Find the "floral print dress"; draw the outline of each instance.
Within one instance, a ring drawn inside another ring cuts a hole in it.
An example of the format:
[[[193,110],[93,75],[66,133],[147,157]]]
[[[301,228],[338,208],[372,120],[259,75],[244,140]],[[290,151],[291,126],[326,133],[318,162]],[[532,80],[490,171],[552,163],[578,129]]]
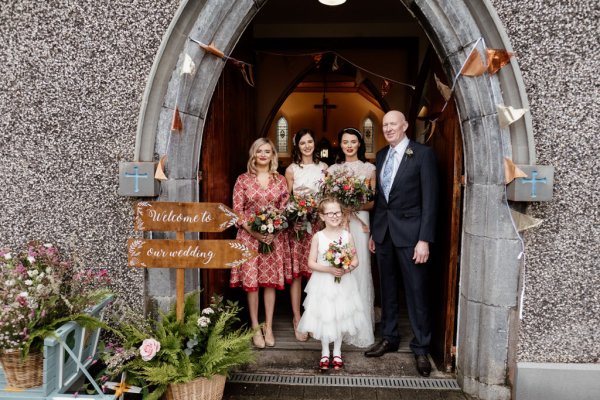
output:
[[[260,254],[255,258],[241,265],[231,268],[230,287],[241,287],[246,291],[256,291],[261,287],[274,288],[280,290],[284,290],[285,271],[291,269],[290,262],[290,253],[287,229],[274,236],[273,251],[268,254]],[[269,206],[273,207],[283,212],[288,201],[289,195],[285,178],[278,174],[272,176],[266,188],[262,187],[254,174],[244,173],[238,177],[233,190],[233,208],[243,219],[243,223],[247,223],[251,214]],[[236,239],[240,241],[258,253],[259,242],[243,228],[239,228]]]

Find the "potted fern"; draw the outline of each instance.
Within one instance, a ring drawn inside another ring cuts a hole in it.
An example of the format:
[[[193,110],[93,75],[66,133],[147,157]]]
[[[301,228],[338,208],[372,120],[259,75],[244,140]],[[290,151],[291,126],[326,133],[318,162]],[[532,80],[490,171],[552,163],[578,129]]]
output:
[[[213,296],[211,305],[200,312],[198,306],[198,291],[186,296],[182,321],[177,321],[175,306],[166,314],[162,313],[158,322],[132,314],[113,322],[113,327],[122,334],[125,339],[120,343],[107,346],[109,353],[105,360],[108,374],[115,377],[125,371],[127,378],[127,383],[142,387],[143,398],[149,400],[157,400],[166,394],[166,399],[222,399],[226,376],[230,368],[253,361],[253,353],[250,340],[254,331],[239,326],[238,314],[240,310],[237,303],[229,302],[224,303],[221,297]]]

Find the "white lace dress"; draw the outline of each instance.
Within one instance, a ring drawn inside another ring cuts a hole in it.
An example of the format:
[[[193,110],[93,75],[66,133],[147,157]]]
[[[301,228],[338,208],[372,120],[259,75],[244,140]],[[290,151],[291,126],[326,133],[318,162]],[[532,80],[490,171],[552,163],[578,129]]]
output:
[[[341,337],[345,343],[360,347],[367,347],[374,342],[373,331],[369,322],[366,318],[361,299],[354,295],[358,290],[357,271],[343,275],[340,282],[336,284],[334,275],[324,272],[314,271],[305,288],[307,295],[303,303],[304,307],[304,312],[298,326],[298,331],[311,333],[313,338],[329,343]],[[319,264],[329,265],[324,256],[332,240],[326,237],[327,236],[321,231],[316,233],[318,240],[318,253],[317,260]],[[343,231],[341,237],[343,243],[348,243],[348,231]]]
[[[352,273],[357,275],[358,288],[361,300],[362,300],[367,319],[370,323],[371,331],[373,331],[374,325],[374,291],[373,280],[371,270],[371,254],[368,248],[368,243],[370,235],[368,228],[370,223],[368,211],[359,211],[349,219],[349,228],[354,240],[359,260],[359,267]],[[347,162],[340,164],[335,164],[329,167],[328,172],[333,173],[340,169],[346,169],[351,172],[354,176],[369,179],[374,175],[375,167],[372,163],[358,161]]]

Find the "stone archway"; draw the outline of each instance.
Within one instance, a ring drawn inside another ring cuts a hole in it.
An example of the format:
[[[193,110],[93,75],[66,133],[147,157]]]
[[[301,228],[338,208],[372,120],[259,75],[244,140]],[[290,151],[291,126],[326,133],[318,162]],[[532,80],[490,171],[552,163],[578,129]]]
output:
[[[456,87],[455,98],[461,122],[466,175],[463,221],[457,351],[457,374],[459,383],[466,393],[484,399],[509,399],[518,328],[518,308],[521,244],[513,226],[506,200],[502,166],[505,155],[520,164],[535,164],[531,119],[529,115],[508,129],[501,129],[498,124],[495,105],[499,103],[527,108],[527,100],[517,63],[513,62],[498,75],[459,79]],[[201,2],[183,2],[161,45],[151,72],[141,108],[136,141],[135,160],[153,161],[155,150],[169,155],[169,180],[164,183],[161,198],[170,201],[198,201],[197,170],[206,114],[215,87],[224,65],[221,60],[193,46],[182,32],[207,43],[213,42],[227,53],[231,52],[248,24],[266,0],[208,0]],[[488,0],[398,0],[403,2],[423,27],[444,66],[447,76],[455,77],[471,46],[479,37],[484,37],[489,47],[511,49],[501,24]],[[191,55],[198,68],[191,82],[181,80],[179,72],[185,52]],[[185,132],[172,136],[169,143],[171,115],[176,103],[182,113]]]

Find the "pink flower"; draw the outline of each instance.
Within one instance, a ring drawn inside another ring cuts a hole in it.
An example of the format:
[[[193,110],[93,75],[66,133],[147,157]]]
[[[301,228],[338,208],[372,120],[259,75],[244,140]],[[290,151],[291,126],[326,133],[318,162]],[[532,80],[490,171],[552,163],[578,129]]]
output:
[[[139,349],[142,360],[146,361],[150,361],[156,354],[160,349],[160,344],[157,340],[150,338],[152,339],[145,339]]]

